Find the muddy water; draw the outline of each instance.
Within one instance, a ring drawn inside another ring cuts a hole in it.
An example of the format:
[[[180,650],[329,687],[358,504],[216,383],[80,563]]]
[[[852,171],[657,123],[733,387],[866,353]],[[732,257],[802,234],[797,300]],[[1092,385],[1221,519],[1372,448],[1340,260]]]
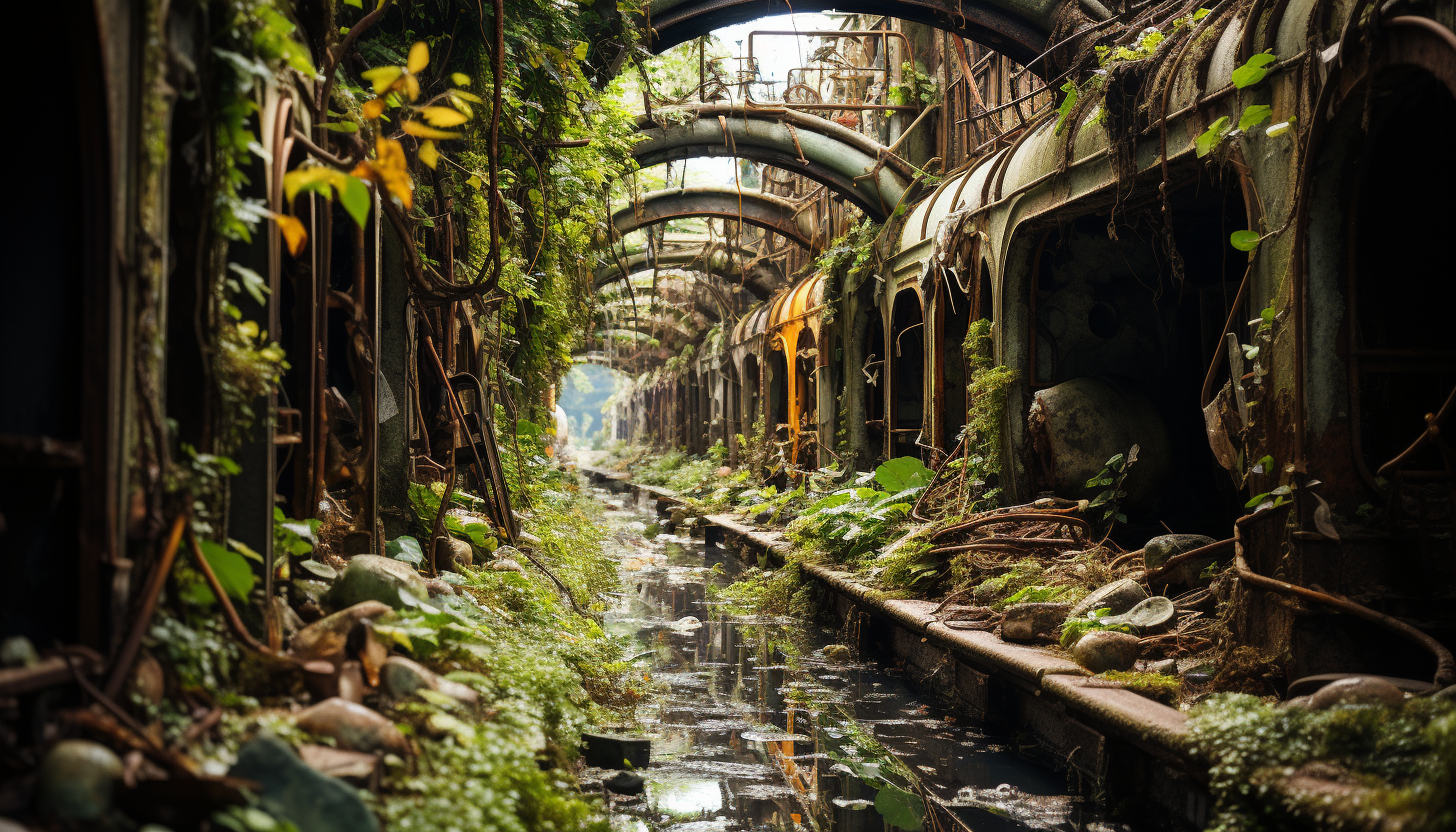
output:
[[[613,829],[623,832],[801,829],[856,831],[891,829],[879,811],[893,812],[894,792],[879,801],[877,771],[901,766],[915,775],[933,810],[922,822],[926,829],[1015,830],[1086,830],[1090,832],[1130,832],[1126,826],[1105,822],[1090,801],[1073,794],[1066,775],[1018,754],[1012,740],[950,718],[923,703],[894,670],[871,657],[848,656],[832,629],[793,619],[758,619],[726,614],[713,590],[728,586],[745,567],[735,554],[705,547],[700,537],[663,533],[650,540],[642,534],[659,521],[652,509],[632,504],[630,495],[594,490],[605,504],[625,589],[605,618],[610,632],[637,640],[636,670],[651,680],[654,695],[639,709],[639,723],[616,728],[652,737],[651,760],[642,797],[611,796]],[[615,772],[588,769],[585,782],[601,781]]]

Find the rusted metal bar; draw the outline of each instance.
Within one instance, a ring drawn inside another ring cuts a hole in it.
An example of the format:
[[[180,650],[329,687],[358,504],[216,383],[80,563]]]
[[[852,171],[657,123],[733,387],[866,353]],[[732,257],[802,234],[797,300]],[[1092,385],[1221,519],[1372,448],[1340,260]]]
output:
[[[194,533],[189,528],[186,532],[190,550],[199,568],[223,610],[225,618],[231,630],[245,645],[256,652],[267,654],[273,653],[266,646],[257,641],[244,625],[207,560]]]
[[[140,648],[141,642],[149,626],[165,581],[172,568],[189,515],[184,511],[174,521],[161,557],[154,566],[142,595],[141,603],[127,637],[117,655],[105,688],[106,696],[114,697],[119,693]]]

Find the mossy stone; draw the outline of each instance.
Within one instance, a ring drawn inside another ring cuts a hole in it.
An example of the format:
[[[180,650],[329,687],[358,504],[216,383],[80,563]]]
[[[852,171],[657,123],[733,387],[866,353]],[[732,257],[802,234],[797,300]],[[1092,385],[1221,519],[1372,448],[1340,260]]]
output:
[[[331,608],[339,610],[367,601],[378,601],[399,610],[405,606],[399,593],[402,588],[420,600],[429,597],[425,579],[409,564],[389,558],[373,555],[359,555],[351,558],[344,572],[324,599]]]
[[[110,748],[90,740],[70,739],[57,742],[44,757],[39,769],[35,797],[37,810],[42,814],[66,821],[92,821],[100,819],[111,807],[114,784],[122,776],[124,768],[121,760]]]

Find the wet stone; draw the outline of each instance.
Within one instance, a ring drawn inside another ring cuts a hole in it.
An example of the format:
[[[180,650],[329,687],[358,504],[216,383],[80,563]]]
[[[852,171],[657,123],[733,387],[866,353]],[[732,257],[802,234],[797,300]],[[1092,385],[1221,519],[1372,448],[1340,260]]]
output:
[[[404,699],[423,689],[437,691],[465,704],[475,704],[479,698],[478,693],[469,686],[443,678],[416,662],[399,656],[393,656],[383,663],[380,673],[381,684],[386,694],[395,699]]]
[[[1003,640],[1023,643],[1056,641],[1058,629],[1067,616],[1072,605],[1064,603],[1024,603],[1013,605],[1006,610],[1001,633]]]
[[[111,808],[114,785],[122,776],[124,768],[121,759],[106,746],[88,740],[70,739],[57,742],[45,756],[39,768],[35,796],[35,806],[41,814],[66,821],[93,821],[99,819]]]
[[[1127,612],[1140,602],[1149,597],[1147,591],[1135,580],[1124,578],[1099,588],[1084,598],[1071,608],[1069,615],[1075,617],[1084,616],[1088,613],[1105,608],[1110,609],[1110,614],[1117,615]]]
[[[257,782],[261,788],[259,796],[262,808],[295,824],[299,829],[311,832],[377,832],[379,825],[373,814],[364,804],[355,788],[341,780],[317,770],[299,758],[287,744],[273,735],[263,734],[251,740],[242,747],[229,775]]]
[[[1086,634],[1073,645],[1073,656],[1077,663],[1093,673],[1130,670],[1137,660],[1140,650],[1138,638],[1130,634],[1110,631],[1094,631]]]
[[[630,795],[642,794],[645,787],[645,779],[642,775],[630,772],[621,771],[602,783],[609,790],[617,794]]]
[[[1403,692],[1393,684],[1382,679],[1367,676],[1342,679],[1329,683],[1311,695],[1309,699],[1309,707],[1314,710],[1323,710],[1342,705],[1366,705],[1401,706],[1405,699]]]
[[[351,559],[342,576],[325,597],[325,601],[335,609],[342,609],[367,601],[378,601],[399,610],[405,606],[399,594],[402,588],[419,599],[429,595],[424,580],[409,564],[376,555],[358,555]]]
[[[458,571],[461,566],[473,566],[473,549],[469,542],[448,536],[437,541],[436,556],[440,568]]]
[[[343,653],[349,634],[360,621],[377,619],[392,612],[391,606],[380,601],[370,600],[350,606],[305,627],[296,634],[291,643],[292,650],[295,656],[306,661],[311,659],[328,657]]]
[[[393,723],[382,715],[362,705],[340,697],[333,697],[296,714],[295,721],[300,728],[315,735],[334,738],[342,749],[360,751],[384,751],[404,755],[410,752],[408,742]]]

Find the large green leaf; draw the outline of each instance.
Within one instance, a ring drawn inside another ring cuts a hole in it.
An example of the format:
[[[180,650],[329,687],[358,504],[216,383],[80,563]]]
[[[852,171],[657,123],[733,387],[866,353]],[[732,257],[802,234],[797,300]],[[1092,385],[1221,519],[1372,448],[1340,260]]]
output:
[[[1267,74],[1269,65],[1276,62],[1277,58],[1268,52],[1264,52],[1253,55],[1241,66],[1233,71],[1231,79],[1236,88],[1241,89],[1251,86],[1260,82]]]
[[[933,477],[933,473],[916,457],[900,457],[888,460],[877,467],[874,476],[876,482],[888,492],[895,493],[914,487],[928,485]]]
[[[917,832],[922,829],[925,813],[924,801],[920,796],[888,783],[879,788],[875,801],[875,809],[887,824],[908,832]]]
[[[256,579],[251,567],[246,559],[240,554],[230,551],[222,545],[209,540],[200,540],[199,544],[204,557],[214,573],[223,589],[228,595],[242,601],[246,601]]]
[[[388,557],[416,566],[422,565],[424,558],[421,544],[412,536],[402,536],[393,540],[387,541],[385,545],[385,552]]]

